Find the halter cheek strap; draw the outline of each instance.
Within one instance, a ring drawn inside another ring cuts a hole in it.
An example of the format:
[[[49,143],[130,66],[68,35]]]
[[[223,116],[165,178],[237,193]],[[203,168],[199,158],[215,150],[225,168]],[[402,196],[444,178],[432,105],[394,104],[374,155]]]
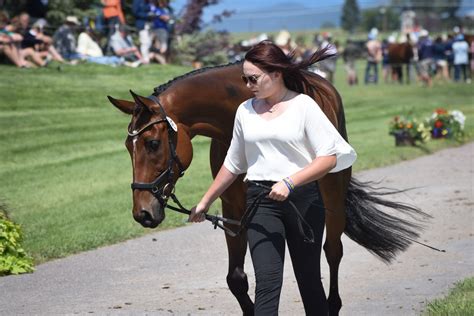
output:
[[[168,198],[173,191],[174,187],[172,183],[174,176],[173,164],[175,163],[178,167],[179,173],[178,177],[183,177],[185,169],[176,152],[176,148],[173,142],[173,137],[177,132],[177,127],[173,120],[167,116],[163,107],[156,96],[152,95],[148,97],[148,98],[158,105],[163,118],[150,122],[137,131],[128,131],[128,136],[135,137],[141,134],[148,128],[156,124],[165,123],[167,124],[168,137],[169,151],[170,155],[167,169],[158,176],[154,181],[146,183],[147,182],[134,182],[130,185],[132,190],[146,190],[151,191],[154,196],[158,198],[163,205],[165,205]],[[171,192],[164,192],[169,191]]]

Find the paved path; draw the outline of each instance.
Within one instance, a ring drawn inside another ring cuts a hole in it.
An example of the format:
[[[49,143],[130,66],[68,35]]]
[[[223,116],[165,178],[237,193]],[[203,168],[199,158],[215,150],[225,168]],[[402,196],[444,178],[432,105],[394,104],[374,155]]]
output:
[[[195,224],[182,228],[155,233],[119,244],[49,262],[39,266],[34,274],[0,278],[0,315],[106,314],[117,315],[239,315],[241,310],[225,284],[227,256],[223,233],[213,229],[207,224]],[[473,240],[474,182],[474,143],[441,151],[434,154],[392,166],[359,173],[355,177],[365,180],[383,180],[384,185],[395,188],[420,187],[396,199],[415,204],[435,217],[421,240],[447,251],[440,253],[415,244],[391,265],[386,265],[347,238],[343,239],[345,254],[341,265],[340,284],[343,305],[341,315],[418,315],[427,301],[445,294],[455,281],[474,275],[474,245]],[[282,315],[304,315],[289,259],[287,261],[280,310]],[[248,257],[246,267],[251,285],[250,294],[254,291],[253,270]],[[323,258],[323,281],[327,289],[328,271]]]

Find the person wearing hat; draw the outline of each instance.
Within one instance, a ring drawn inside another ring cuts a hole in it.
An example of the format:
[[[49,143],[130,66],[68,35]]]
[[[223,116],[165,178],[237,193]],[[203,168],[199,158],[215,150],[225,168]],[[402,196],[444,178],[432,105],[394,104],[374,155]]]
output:
[[[283,29],[278,34],[275,39],[275,44],[281,49],[282,49],[285,54],[289,54],[291,50],[291,35],[287,30]]]
[[[76,50],[77,44],[75,33],[80,24],[79,19],[75,16],[67,16],[64,21],[63,25],[55,32],[53,37],[56,48],[63,58],[71,60],[72,59],[76,59],[78,58]]]
[[[373,28],[368,35],[368,42],[366,43],[367,55],[367,63],[365,71],[365,76],[364,80],[365,84],[373,83],[378,84],[378,65],[382,58],[382,49],[380,41],[377,40],[377,33]]]
[[[429,36],[428,31],[424,29],[420,31],[418,45],[417,50],[418,48],[418,57],[417,70],[419,79],[427,86],[430,87],[432,83],[431,75],[433,67],[435,66],[434,62],[434,58],[433,43]]]
[[[469,45],[465,40],[463,34],[456,35],[454,43],[452,45],[452,50],[454,58],[454,81],[459,82],[461,78],[461,73],[462,71],[464,81],[469,82],[470,80],[467,75],[467,67],[469,59],[468,57],[469,51]]]
[[[134,65],[138,66],[143,63],[143,59],[139,49],[135,46],[131,37],[128,33],[125,25],[121,25],[117,31],[113,34],[110,40],[110,46],[116,56],[123,57],[127,62],[131,62],[135,63]]]

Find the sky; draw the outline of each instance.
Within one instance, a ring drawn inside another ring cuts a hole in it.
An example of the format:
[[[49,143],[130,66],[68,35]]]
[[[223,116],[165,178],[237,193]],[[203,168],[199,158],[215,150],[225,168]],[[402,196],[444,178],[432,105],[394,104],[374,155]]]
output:
[[[339,26],[343,4],[346,0],[220,0],[218,4],[209,6],[204,9],[203,20],[205,23],[211,21],[213,16],[221,13],[225,10],[235,10],[234,14],[229,18],[225,18],[222,23],[216,24],[209,24],[210,27],[220,30],[227,30],[231,32],[252,32],[273,31],[284,28],[290,30],[312,30],[316,28],[320,28],[323,24],[330,23],[336,26]],[[391,0],[358,0],[359,7],[362,9],[372,7],[377,7],[390,4]],[[188,0],[172,0],[171,4],[178,14]],[[473,0],[462,0],[462,7],[473,7]]]
[[[304,29],[308,28],[313,29],[323,22],[331,22],[337,25],[339,22],[341,10],[344,0],[239,0],[220,0],[218,4],[206,7],[203,16],[204,22],[210,22],[213,16],[221,13],[225,10],[235,10],[234,15],[218,25],[210,25],[214,28],[220,28],[239,32],[272,30],[280,28],[293,29]],[[390,0],[358,0],[359,7],[367,7],[380,5],[388,2]],[[182,8],[187,2],[187,0],[174,0],[170,3],[178,14]]]
[[[317,8],[333,6],[337,6],[341,7],[345,0],[318,0],[320,1],[312,0],[259,0],[220,0],[218,4],[209,6],[205,9],[204,16],[205,20],[211,18],[214,14],[218,14],[224,10],[236,10],[236,12],[254,11],[263,8],[270,7],[281,4],[286,4],[301,5],[310,8]],[[186,4],[187,0],[173,0],[172,5],[176,8],[177,12]],[[359,0],[358,2],[361,6],[365,3],[376,3],[387,2],[383,0]]]

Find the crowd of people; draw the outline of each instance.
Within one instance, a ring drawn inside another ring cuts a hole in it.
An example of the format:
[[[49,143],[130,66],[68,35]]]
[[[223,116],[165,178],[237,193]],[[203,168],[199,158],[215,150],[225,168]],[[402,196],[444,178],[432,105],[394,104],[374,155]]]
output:
[[[389,47],[393,44],[409,41],[411,56],[407,63],[413,69],[412,74],[416,74],[418,81],[430,86],[433,79],[442,82],[471,82],[471,77],[474,72],[474,62],[472,58],[474,51],[474,41],[467,41],[462,29],[456,27],[451,35],[436,35],[433,40],[428,31],[423,29],[409,36],[401,36],[397,42],[397,35],[392,35],[381,41],[378,29],[373,29],[369,32],[366,40],[354,40],[350,36],[342,46],[329,32],[316,33],[310,46],[298,39],[294,39],[287,30],[282,30],[274,37],[263,34],[241,43],[244,47],[249,47],[265,39],[271,39],[286,53],[292,52],[295,56],[296,61],[312,54],[317,50],[330,45],[336,56],[325,60],[313,66],[310,70],[333,82],[338,58],[342,57],[346,75],[346,82],[350,85],[355,85],[359,83],[358,73],[356,69],[356,61],[361,60],[366,60],[363,72],[363,82],[367,85],[379,83],[381,77],[385,83],[401,81],[395,63],[389,57]]]
[[[61,26],[48,34],[45,30],[51,30],[45,18],[33,19],[25,12],[10,18],[6,11],[0,11],[0,55],[4,55],[14,65],[21,68],[40,67],[46,66],[53,60],[61,63],[76,64],[80,62],[88,62],[116,66],[123,65],[133,67],[154,62],[166,64],[167,60],[169,33],[169,25],[173,22],[168,0],[133,0],[133,14],[135,18],[135,28],[130,26],[125,19],[120,0],[101,0],[103,24],[98,22],[95,18],[85,18],[82,22],[75,16],[67,16]],[[132,29],[138,33],[139,45],[135,45],[130,33]]]
[[[415,69],[419,81],[431,86],[433,78],[445,82],[449,81],[470,83],[472,74],[474,71],[474,63],[471,56],[474,52],[474,42],[468,43],[463,33],[460,28],[454,28],[454,34],[446,35],[437,35],[433,40],[428,31],[423,29],[418,32],[407,37],[402,37],[402,42],[408,40],[411,46],[412,52],[408,65],[413,65]],[[386,83],[393,81],[399,81],[399,74],[392,70],[392,62],[389,55],[390,45],[395,44],[396,40],[393,35],[383,41],[378,40],[378,31],[375,29],[369,33],[367,42],[365,43],[366,63],[364,79],[364,84],[377,84],[379,80],[379,66],[381,65],[383,78]],[[357,84],[358,80],[354,66],[356,58],[360,58],[360,48],[356,47],[351,39],[349,39],[343,51],[343,56],[346,67],[347,75],[347,82],[351,85]]]
[[[94,18],[86,18],[81,21],[76,16],[67,16],[62,25],[53,32],[44,18],[33,19],[25,12],[10,19],[6,12],[0,10],[0,53],[18,67],[26,68],[47,66],[51,61],[73,64],[87,62],[116,66],[123,65],[133,67],[154,62],[165,65],[168,61],[169,31],[174,21],[168,0],[133,0],[132,12],[134,17],[134,27],[128,25],[119,0],[101,0],[101,22]],[[397,42],[395,35],[380,41],[377,29],[372,29],[368,34],[367,40],[355,41],[350,38],[342,46],[327,32],[316,34],[310,46],[305,45],[304,41],[293,40],[289,31],[283,30],[272,40],[286,53],[293,52],[297,60],[310,55],[320,48],[331,45],[336,56],[322,61],[310,69],[333,82],[337,63],[337,56],[342,56],[348,85],[355,85],[359,82],[356,67],[356,59],[365,58],[366,64],[363,78],[364,84],[377,84],[379,80],[379,72],[381,68],[383,81],[387,82],[399,80],[400,74],[392,68],[393,64],[389,57],[389,47]],[[406,39],[413,46],[413,56],[408,64],[416,70],[418,80],[431,87],[433,79],[445,82],[470,82],[474,67],[471,56],[474,52],[474,41],[467,41],[461,29],[455,27],[453,35],[438,35],[433,39],[426,30],[421,29]],[[250,40],[242,45],[249,49],[255,41]],[[256,42],[269,38],[265,34],[255,38]],[[133,29],[136,35],[136,46],[129,31]]]

